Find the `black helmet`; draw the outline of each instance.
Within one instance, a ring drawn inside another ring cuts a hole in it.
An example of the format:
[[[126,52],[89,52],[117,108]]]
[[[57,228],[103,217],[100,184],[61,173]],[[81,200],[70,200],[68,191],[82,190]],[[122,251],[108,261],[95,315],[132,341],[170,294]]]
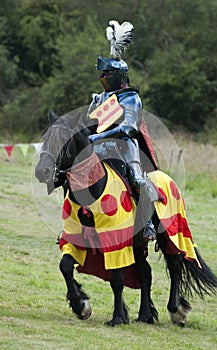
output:
[[[124,60],[120,59],[109,58],[105,58],[101,56],[98,57],[97,66],[97,70],[106,71],[117,71],[120,73],[126,73],[128,72],[128,68],[127,64]]]
[[[121,60],[122,59],[105,58],[99,55],[97,65],[97,70],[101,70],[102,72],[100,76],[100,80],[104,88],[107,92],[119,90],[128,82],[128,67],[125,61]]]

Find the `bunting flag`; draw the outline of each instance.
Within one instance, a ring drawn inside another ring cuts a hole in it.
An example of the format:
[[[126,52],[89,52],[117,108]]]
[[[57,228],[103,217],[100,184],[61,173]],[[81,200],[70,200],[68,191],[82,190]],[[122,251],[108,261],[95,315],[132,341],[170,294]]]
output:
[[[16,145],[19,146],[21,150],[23,155],[24,155],[25,158],[28,152],[29,146],[29,144],[18,144],[20,145]]]
[[[37,154],[39,155],[42,145],[42,143],[33,143],[32,145],[34,148]]]
[[[19,147],[24,157],[26,157],[29,149],[29,147],[33,147],[37,154],[38,155],[39,155],[42,145],[41,141],[40,143],[27,143],[9,144],[0,144],[0,146],[1,148],[2,146],[6,153],[8,158],[10,159],[12,157],[12,153],[13,153],[15,147]]]
[[[14,145],[4,145],[4,148],[9,158],[11,157],[14,147]]]

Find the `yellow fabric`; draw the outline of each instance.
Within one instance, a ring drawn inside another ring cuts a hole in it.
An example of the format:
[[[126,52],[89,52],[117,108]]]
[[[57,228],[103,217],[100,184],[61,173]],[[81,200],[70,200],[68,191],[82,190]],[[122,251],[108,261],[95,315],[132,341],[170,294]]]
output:
[[[77,213],[80,208],[80,206],[75,203],[72,204],[72,202],[69,198],[67,193],[66,199],[68,199],[68,200],[73,208],[73,209],[70,216],[67,219],[63,220],[63,230],[65,233],[72,234],[81,234],[82,232],[82,227],[79,219]]]
[[[126,247],[121,250],[111,251],[113,252],[108,252],[104,253],[104,257],[105,267],[106,270],[120,268],[127,266],[129,266],[134,263],[135,263],[132,245],[131,247]]]
[[[184,199],[181,192],[171,178],[166,174],[158,170],[148,174],[148,176],[157,188],[163,191],[166,196],[166,204],[159,201],[155,202],[155,206],[157,214],[164,228],[167,232],[168,236],[171,241],[179,251],[184,253],[186,258],[192,259],[196,261],[199,267],[201,267],[200,263],[197,258],[194,247],[196,246],[192,241],[192,237],[187,221],[187,217],[184,203]]]
[[[83,266],[85,261],[87,252],[86,249],[84,250],[78,248],[74,245],[70,243],[65,243],[67,244],[64,244],[61,250],[62,250],[62,255],[69,254],[74,258],[79,265]]]
[[[106,231],[118,230],[127,227],[134,226],[134,221],[136,205],[131,197],[132,211],[128,212],[125,211],[120,202],[120,196],[122,192],[126,191],[126,186],[117,174],[109,166],[105,164],[106,169],[108,174],[108,178],[107,183],[103,192],[97,201],[87,207],[89,208],[94,216],[95,224],[95,228],[98,233]],[[63,220],[63,232],[70,234],[82,234],[82,228],[77,213],[81,206],[71,201],[67,194],[66,198],[67,198],[71,205],[73,209],[70,216],[67,219]],[[107,194],[111,195],[116,198],[118,205],[118,210],[116,214],[111,216],[106,215],[102,209],[101,204],[101,199]]]
[[[125,185],[118,175],[109,166],[105,164],[108,176],[105,188],[99,199],[87,207],[94,214],[95,228],[101,240],[101,235],[106,232],[111,235],[115,234],[119,237],[117,232],[129,229],[133,236],[136,205],[132,197],[130,198],[132,209],[128,211],[125,210],[122,202],[121,201],[121,195],[127,191],[127,189]],[[120,249],[115,244],[114,251],[104,252],[105,269],[121,268],[125,266],[129,266],[135,262],[132,246],[128,246],[128,242],[125,247],[120,245]],[[71,201],[67,193],[66,199],[70,204],[72,209],[69,217],[63,219],[63,230],[65,234],[64,238],[67,242],[67,234],[73,235],[76,234],[82,234],[82,226],[77,214],[81,206]],[[79,249],[69,242],[62,247],[63,254],[71,254],[78,263],[83,266],[85,262],[86,254],[86,250]],[[117,202],[117,212],[111,215],[106,215],[102,208],[102,200],[105,195],[113,196]],[[121,236],[123,240],[123,236]]]
[[[183,236],[182,232],[178,232],[176,235],[172,236],[170,236],[171,241],[182,251],[184,251],[187,253],[186,256],[192,259],[196,259],[197,261],[196,253],[195,255],[194,247],[195,245],[191,242],[190,238],[186,237],[183,237]]]
[[[159,201],[155,202],[155,206],[157,214],[168,235],[172,247],[176,247],[187,258],[195,260],[200,267],[200,264],[198,260],[194,249],[195,245],[193,244],[191,234],[187,222],[186,214],[183,197],[180,191],[170,177],[158,170],[148,174],[148,176],[157,188],[165,193],[166,201],[163,203]],[[105,165],[108,173],[108,181],[104,191],[98,200],[88,207],[94,215],[95,225],[96,232],[101,236],[106,232],[112,235],[112,231],[117,233],[119,229],[129,228],[134,225],[135,208],[135,204],[131,197],[132,207],[132,211],[128,212],[122,207],[120,200],[121,193],[127,189],[119,177],[112,169]],[[128,266],[134,263],[134,258],[132,246],[127,245],[120,248],[115,250],[104,252],[104,261],[106,270]],[[63,229],[65,233],[72,234],[82,234],[82,227],[77,214],[80,206],[70,201],[67,195],[67,199],[72,207],[71,215],[63,221]],[[62,248],[63,254],[71,254],[82,267],[85,263],[86,255],[86,250],[79,249],[71,243],[67,243]],[[102,209],[101,200],[107,194],[114,196],[117,201],[117,212],[111,216],[106,215]],[[173,254],[175,252],[171,251],[169,253]]]
[[[186,214],[183,202],[183,198],[181,193],[179,189],[177,188],[180,198],[178,200],[171,194],[170,183],[172,180],[168,175],[161,171],[158,170],[147,174],[150,179],[154,184],[157,188],[159,188],[163,189],[166,195],[167,199],[167,205],[163,205],[160,201],[155,202],[155,204],[157,212],[159,219],[166,218],[168,218],[179,213],[183,216],[181,217],[186,217]]]

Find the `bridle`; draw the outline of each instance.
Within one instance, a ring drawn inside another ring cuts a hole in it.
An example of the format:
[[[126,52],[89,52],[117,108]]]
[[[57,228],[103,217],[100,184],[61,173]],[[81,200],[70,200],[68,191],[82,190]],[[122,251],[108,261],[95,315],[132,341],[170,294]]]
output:
[[[53,181],[57,183],[59,178],[58,178],[60,174],[65,174],[71,167],[68,169],[64,170],[60,169],[60,167],[62,163],[63,158],[65,157],[68,159],[72,158],[71,157],[69,143],[72,137],[72,136],[76,134],[76,130],[73,128],[68,124],[67,115],[60,117],[52,122],[50,124],[47,129],[49,129],[49,128],[62,130],[66,132],[64,136],[63,136],[67,140],[62,142],[63,146],[62,147],[60,146],[61,150],[57,156],[53,155],[57,152],[54,151],[53,153],[49,151],[49,146],[48,148],[47,146],[48,150],[42,148],[41,153],[40,151],[39,156],[40,158],[43,154],[47,156],[52,160],[53,164]],[[42,134],[43,135],[44,135],[46,131]],[[57,123],[54,122],[57,121]]]
[[[40,156],[44,154],[49,156],[54,162],[55,165],[56,160],[52,153],[48,151],[44,150],[39,153],[39,157],[42,157]]]
[[[57,183],[58,179],[59,174],[65,174],[68,170],[60,170],[56,164],[58,158],[53,155],[50,151],[41,149],[43,150],[39,153],[39,157],[43,156],[41,155],[46,155],[51,158],[51,159],[53,162],[53,181]],[[57,128],[61,130],[67,130],[69,136],[68,140],[70,140],[73,133],[73,131],[72,129],[64,119],[62,116],[61,121],[62,124],[51,124],[50,127],[53,128]],[[60,154],[57,156],[60,157],[60,161],[61,159],[61,151]]]

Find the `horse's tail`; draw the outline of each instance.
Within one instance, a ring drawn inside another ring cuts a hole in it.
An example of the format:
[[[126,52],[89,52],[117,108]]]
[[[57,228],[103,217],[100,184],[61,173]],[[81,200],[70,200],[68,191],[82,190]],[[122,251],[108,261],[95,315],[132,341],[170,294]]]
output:
[[[195,250],[196,254],[199,262],[201,266],[201,268],[197,266],[194,262],[189,260],[183,259],[184,262],[182,268],[182,276],[180,286],[180,291],[182,295],[192,296],[197,295],[203,300],[205,294],[211,295],[212,294],[216,294],[217,288],[217,276],[213,272],[208,266],[200,255],[196,248]]]

